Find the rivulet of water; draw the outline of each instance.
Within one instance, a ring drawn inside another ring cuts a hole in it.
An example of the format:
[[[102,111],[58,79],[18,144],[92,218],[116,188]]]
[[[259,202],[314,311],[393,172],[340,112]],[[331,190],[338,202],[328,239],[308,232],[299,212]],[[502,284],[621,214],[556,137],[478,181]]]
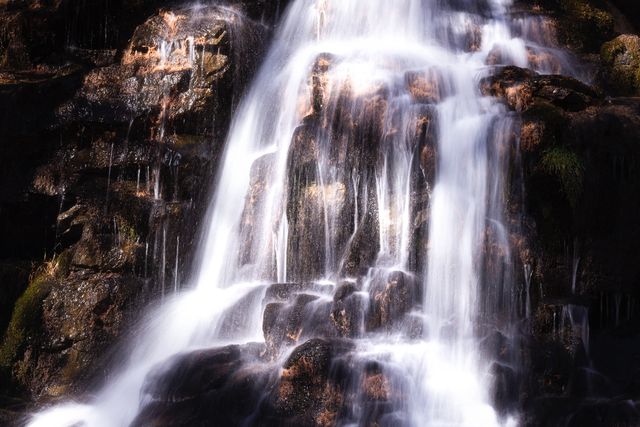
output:
[[[203,235],[195,281],[177,296],[167,296],[162,307],[150,311],[130,344],[122,370],[87,404],[64,404],[34,416],[31,427],[69,426],[82,421],[89,427],[126,426],[137,414],[144,377],[154,365],[181,351],[235,342],[262,341],[260,300],[246,308],[246,325],[239,332],[220,334],[218,320],[239,300],[271,283],[297,280],[338,282],[341,278],[364,281],[388,272],[400,270],[419,279],[422,298],[414,308],[424,331],[413,338],[401,330],[362,333],[355,338],[358,355],[393,365],[393,374],[410,389],[405,404],[394,409],[403,425],[491,427],[516,422],[497,415],[492,406],[490,361],[480,351],[478,328],[511,291],[505,280],[498,291],[482,280],[487,259],[483,251],[488,234],[503,251],[502,260],[509,260],[508,232],[503,223],[505,172],[504,156],[513,126],[503,106],[479,93],[479,79],[492,71],[488,63],[527,66],[543,71],[566,64],[566,60],[532,61],[547,40],[527,17],[509,18],[509,0],[443,2],[439,0],[295,0],[289,5],[269,53],[233,119]],[[291,143],[302,122],[313,116],[317,126],[333,132],[311,131],[316,146],[311,182],[300,183],[321,225],[317,269],[302,270],[290,245],[304,231],[292,226],[287,207],[298,188],[292,188]],[[360,230],[373,225],[377,254],[367,266],[369,273],[346,272],[347,259]],[[415,247],[418,186],[425,198],[428,222],[421,226],[429,245]],[[354,133],[339,130],[346,114],[356,122],[374,121],[366,132]],[[421,149],[427,144],[433,154],[432,166],[421,164]],[[356,144],[359,155],[349,155]],[[414,182],[422,172],[422,185]]]

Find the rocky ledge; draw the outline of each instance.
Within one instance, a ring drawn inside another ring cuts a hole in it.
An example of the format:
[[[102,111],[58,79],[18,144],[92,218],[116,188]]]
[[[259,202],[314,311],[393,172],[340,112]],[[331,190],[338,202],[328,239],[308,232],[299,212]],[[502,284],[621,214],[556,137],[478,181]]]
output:
[[[197,233],[233,109],[261,58],[270,36],[269,22],[276,17],[276,2],[239,2],[225,6],[181,6],[166,2],[98,2],[91,8],[80,2],[0,1],[0,159],[0,229],[4,234],[0,247],[0,326],[4,336],[0,347],[1,395],[44,401],[83,392],[90,383],[103,381],[114,342],[123,336],[141,306],[175,291],[188,280]],[[10,398],[7,406],[20,409],[20,401]]]

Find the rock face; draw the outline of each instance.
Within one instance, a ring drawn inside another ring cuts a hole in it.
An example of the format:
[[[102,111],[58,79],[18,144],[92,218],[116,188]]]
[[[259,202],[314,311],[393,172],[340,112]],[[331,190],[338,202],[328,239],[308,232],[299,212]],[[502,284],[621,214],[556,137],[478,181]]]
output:
[[[261,345],[251,344],[196,352],[176,357],[159,366],[148,376],[144,389],[146,403],[132,425],[137,426],[162,425],[207,425],[211,420],[230,425],[245,424],[267,426],[331,426],[342,420],[348,420],[354,415],[345,413],[346,398],[361,404],[364,420],[370,425],[382,425],[399,421],[388,411],[401,397],[399,390],[388,378],[388,372],[376,363],[364,363],[353,356],[351,343],[340,340],[311,339],[296,347],[281,366],[267,365],[260,355]]]
[[[636,35],[621,35],[616,38],[602,45],[601,52],[602,60],[605,66],[603,73],[603,77],[607,86],[617,94],[626,95],[640,95],[640,38]]]
[[[539,0],[534,2],[557,15],[557,31],[559,41],[573,50],[583,52],[597,52],[601,44],[614,36],[614,29],[615,21],[605,2],[584,0]]]
[[[521,265],[530,282],[531,334],[526,340],[526,375],[533,384],[523,392],[530,396],[546,396],[523,399],[527,425],[547,425],[561,419],[572,425],[602,425],[635,422],[636,416],[621,408],[618,395],[632,396],[635,391],[633,379],[619,375],[618,370],[633,372],[632,364],[618,366],[608,348],[612,344],[634,348],[637,344],[634,336],[638,328],[635,302],[638,253],[637,239],[629,233],[629,225],[640,212],[636,203],[640,177],[630,164],[635,164],[640,142],[640,101],[633,98],[604,98],[600,92],[574,80],[559,76],[543,76],[509,66],[480,84],[485,93],[500,97],[509,108],[521,113],[520,149],[528,219],[523,221],[536,227],[524,227],[521,235],[512,238],[519,242]],[[584,403],[585,397],[599,399],[597,404]],[[602,48],[621,42],[617,39]],[[608,377],[606,386],[600,375]],[[597,420],[590,418],[597,412]]]
[[[0,147],[0,228],[4,237],[0,246],[3,339],[0,349],[4,393],[46,399],[81,391],[92,377],[87,368],[108,357],[105,352],[125,331],[140,304],[172,292],[187,280],[199,221],[205,209],[208,187],[222,149],[231,110],[255,68],[268,34],[267,27],[251,20],[243,11],[257,18],[275,16],[275,6],[249,2],[225,8],[213,6],[156,9],[161,2],[98,2],[93,9],[70,2],[35,2],[0,2]]]
[[[159,367],[149,375],[143,389],[146,404],[131,425],[136,426],[164,425],[185,426],[206,425],[212,420],[223,425],[239,425],[255,417],[253,413],[263,396],[264,391],[273,381],[276,373],[257,368],[262,348],[257,344],[250,344],[242,347],[234,346],[197,352],[175,357]]]
[[[332,372],[332,366],[340,353],[344,353],[346,349],[341,343],[324,341],[319,339],[314,339],[308,341],[295,349],[284,365],[280,378],[273,391],[270,404],[275,413],[282,418],[272,425],[313,425],[330,426],[336,423],[338,414],[343,404],[343,392],[340,388],[341,377]]]

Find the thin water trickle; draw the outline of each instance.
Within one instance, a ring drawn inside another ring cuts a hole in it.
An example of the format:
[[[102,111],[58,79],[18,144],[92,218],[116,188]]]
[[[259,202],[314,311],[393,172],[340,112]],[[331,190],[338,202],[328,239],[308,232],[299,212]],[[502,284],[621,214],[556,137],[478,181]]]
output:
[[[162,248],[160,266],[160,275],[161,295],[162,301],[165,297],[165,286],[166,264],[166,246],[167,230],[166,223],[163,223],[162,230]]]
[[[515,422],[502,420],[491,405],[490,361],[481,356],[476,328],[483,311],[498,311],[501,297],[512,293],[508,279],[482,303],[485,236],[491,233],[494,245],[503,249],[502,263],[509,263],[509,244],[503,220],[505,178],[504,159],[492,154],[507,146],[511,122],[502,106],[480,94],[478,80],[492,71],[486,64],[491,53],[502,52],[499,63],[535,67],[527,54],[528,40],[512,36],[507,11],[509,0],[491,0],[489,17],[464,11],[454,12],[439,0],[294,0],[285,15],[266,60],[233,118],[215,191],[211,199],[195,278],[188,291],[165,297],[166,227],[162,227],[160,277],[164,306],[146,317],[144,331],[130,344],[129,357],[120,373],[98,393],[92,405],[61,405],[36,416],[30,425],[58,427],[83,422],[89,427],[127,426],[139,409],[141,388],[146,374],[157,363],[178,352],[225,343],[261,340],[262,304],[252,304],[245,313],[247,326],[238,332],[219,335],[219,318],[240,299],[264,285],[293,278],[337,284],[357,233],[367,225],[365,240],[377,243],[377,255],[360,278],[365,286],[358,292],[367,302],[372,281],[399,271],[421,279],[422,299],[414,307],[425,333],[413,338],[402,332],[365,333],[362,324],[356,339],[357,356],[393,364],[392,378],[408,385],[405,403],[391,410],[403,413],[404,425],[435,427],[443,426],[492,427]],[[323,123],[336,132],[313,131],[316,152],[312,183],[305,181],[304,195],[317,212],[319,271],[301,271],[295,261],[306,254],[297,253],[289,246],[300,234],[289,216],[290,176],[291,140],[305,117]],[[416,206],[419,195],[428,206],[428,223],[419,229],[429,235],[427,246],[419,248],[420,271],[410,271],[409,260],[414,243]],[[376,99],[385,105],[368,133],[340,134],[340,114],[347,112],[366,121],[375,104]],[[433,175],[426,198],[415,188],[415,164],[423,159],[415,153],[426,145],[434,152],[432,168],[419,165]],[[147,191],[160,199],[160,167],[147,168]],[[471,50],[465,36],[477,25],[483,41]],[[260,195],[252,194],[253,172],[263,170]],[[172,47],[163,40],[159,47],[163,60],[169,60]],[[407,87],[415,73],[426,82],[425,86]],[[326,61],[326,75],[309,76]],[[419,136],[417,123],[421,120],[430,134]],[[366,148],[357,156],[348,151],[360,143]],[[525,270],[528,316],[530,273]],[[159,236],[156,230],[153,252],[156,264]],[[145,244],[145,277],[148,248]]]
[[[147,278],[148,276],[148,262],[149,248],[149,244],[148,239],[145,243],[144,265],[144,276],[142,277]]]
[[[161,168],[158,164],[152,168],[153,186],[153,192],[154,200],[160,200],[162,196],[161,191]]]
[[[112,142],[110,146],[109,158],[108,169],[107,182],[106,189],[106,193],[105,198],[106,196],[107,205],[108,205],[111,180],[112,169],[113,159],[114,143]]]
[[[180,242],[180,238],[178,235],[176,238],[175,266],[174,264],[174,293],[178,293],[179,281],[179,256]]]
[[[140,178],[141,170],[140,165],[138,165],[136,181],[136,195],[139,195],[140,191]]]
[[[531,283],[533,272],[533,268],[532,270],[531,264],[527,263],[524,266],[525,290],[525,319],[530,319],[531,315]]]

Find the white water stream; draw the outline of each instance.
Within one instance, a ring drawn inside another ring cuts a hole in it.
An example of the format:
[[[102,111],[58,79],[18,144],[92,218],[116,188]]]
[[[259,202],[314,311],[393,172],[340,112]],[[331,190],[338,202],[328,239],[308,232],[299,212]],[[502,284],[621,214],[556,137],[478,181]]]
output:
[[[64,403],[33,417],[31,427],[66,427],[80,422],[89,427],[127,426],[136,415],[140,404],[140,390],[147,372],[156,364],[182,351],[234,342],[262,341],[262,306],[259,300],[246,312],[247,323],[241,331],[219,339],[218,321],[226,310],[248,294],[270,283],[286,281],[293,267],[287,264],[291,229],[286,214],[288,159],[293,134],[311,107],[310,73],[320,54],[331,53],[328,91],[335,94],[347,85],[355,98],[369,96],[381,87],[386,89],[386,116],[381,128],[386,142],[380,144],[373,180],[367,180],[364,170],[337,170],[327,152],[332,140],[321,141],[317,172],[324,196],[324,271],[315,280],[338,281],[345,248],[332,236],[349,222],[353,236],[364,218],[363,194],[371,184],[378,209],[379,254],[372,268],[408,271],[413,223],[411,185],[417,106],[406,84],[407,72],[426,72],[437,76],[437,96],[432,100],[437,156],[436,178],[430,197],[428,253],[418,253],[426,269],[414,273],[423,278],[422,316],[425,330],[423,338],[410,339],[399,333],[368,334],[356,340],[361,356],[393,363],[412,389],[404,409],[406,425],[492,427],[509,422],[498,418],[490,403],[491,376],[478,348],[475,326],[479,315],[484,238],[488,220],[501,223],[503,167],[487,153],[509,142],[495,131],[497,123],[508,123],[503,106],[479,94],[478,80],[489,72],[485,59],[498,48],[504,63],[529,66],[526,40],[512,36],[507,11],[509,0],[490,0],[482,14],[472,13],[479,1],[459,1],[459,10],[452,10],[439,0],[294,0],[285,15],[269,55],[233,119],[223,163],[212,199],[195,284],[149,314],[132,342],[123,369],[94,398],[91,404]],[[258,202],[254,202],[251,229],[242,222],[251,189],[251,172],[259,158],[270,166]],[[347,221],[331,200],[343,193],[354,195],[354,212]],[[506,233],[499,233],[499,241],[507,248]]]

